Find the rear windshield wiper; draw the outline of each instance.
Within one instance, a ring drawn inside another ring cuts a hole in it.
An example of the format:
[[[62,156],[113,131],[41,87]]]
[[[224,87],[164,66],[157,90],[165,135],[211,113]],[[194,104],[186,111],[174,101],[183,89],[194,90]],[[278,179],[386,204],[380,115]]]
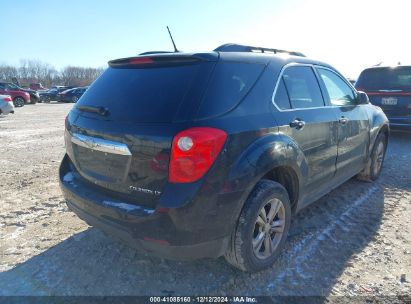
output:
[[[80,105],[75,107],[77,108],[77,109],[84,112],[96,113],[102,116],[107,116],[109,115],[109,111],[107,108],[100,106],[92,106]]]

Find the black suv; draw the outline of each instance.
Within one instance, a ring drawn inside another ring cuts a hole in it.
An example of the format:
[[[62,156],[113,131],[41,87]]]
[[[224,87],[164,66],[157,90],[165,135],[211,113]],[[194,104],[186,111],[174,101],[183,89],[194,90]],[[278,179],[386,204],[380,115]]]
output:
[[[293,214],[357,174],[364,180],[373,181],[379,176],[387,145],[389,131],[387,119],[381,109],[370,104],[365,93],[357,92],[345,78],[329,65],[305,58],[299,53],[237,45],[223,45],[212,52],[195,54],[183,53],[154,54],[110,61],[108,69],[91,86],[72,109],[66,119],[65,143],[67,151],[60,168],[60,183],[69,208],[87,222],[144,250],[166,258],[183,259],[225,256],[230,263],[245,271],[258,271],[271,265],[279,254],[285,242]]]
[[[389,120],[391,128],[407,130],[411,130],[411,66],[377,66],[363,70],[356,84],[356,88],[367,93],[372,104],[379,106],[383,109]]]

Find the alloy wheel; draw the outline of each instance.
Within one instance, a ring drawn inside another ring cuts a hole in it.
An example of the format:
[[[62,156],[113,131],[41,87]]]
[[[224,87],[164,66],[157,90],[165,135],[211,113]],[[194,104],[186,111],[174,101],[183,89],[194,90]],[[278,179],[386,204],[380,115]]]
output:
[[[21,107],[24,106],[24,99],[20,97],[16,97],[14,101],[14,105],[17,107]]]
[[[260,210],[255,223],[252,241],[253,250],[256,257],[260,259],[267,259],[272,255],[281,241],[285,226],[285,209],[283,203],[278,199],[274,198],[266,203]]]

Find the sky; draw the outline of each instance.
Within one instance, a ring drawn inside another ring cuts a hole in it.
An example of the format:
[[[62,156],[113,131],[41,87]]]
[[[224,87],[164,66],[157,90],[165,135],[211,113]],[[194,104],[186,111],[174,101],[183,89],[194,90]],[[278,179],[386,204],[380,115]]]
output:
[[[110,59],[133,56],[145,51],[160,50],[173,50],[166,28],[168,24],[179,50],[190,52],[210,51],[225,43],[237,43],[299,51],[310,57],[331,64],[347,77],[356,78],[363,69],[381,62],[386,64],[411,63],[410,15],[411,1],[393,0],[380,1],[358,0],[289,0],[285,1],[241,0],[210,0],[206,1],[186,0],[103,0],[17,0],[0,0],[2,15],[2,38],[0,42],[0,64],[19,65],[21,59],[41,60],[59,68],[69,65],[99,67],[105,67]]]

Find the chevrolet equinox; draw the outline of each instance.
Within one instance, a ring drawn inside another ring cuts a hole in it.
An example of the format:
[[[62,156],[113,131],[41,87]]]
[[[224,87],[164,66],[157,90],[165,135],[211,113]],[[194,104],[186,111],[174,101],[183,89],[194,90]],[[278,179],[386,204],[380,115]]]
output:
[[[60,184],[69,208],[88,223],[145,251],[166,258],[182,260],[224,256],[229,263],[245,271],[258,271],[273,265],[285,243],[292,215],[354,176],[367,181],[376,180],[381,171],[389,135],[388,121],[381,109],[369,103],[367,95],[357,90],[334,68],[324,63],[308,59],[302,53],[232,44],[226,44],[209,53],[148,53],[139,56],[109,61],[108,69],[94,82],[68,114],[65,124],[65,139],[66,153],[60,167]]]

